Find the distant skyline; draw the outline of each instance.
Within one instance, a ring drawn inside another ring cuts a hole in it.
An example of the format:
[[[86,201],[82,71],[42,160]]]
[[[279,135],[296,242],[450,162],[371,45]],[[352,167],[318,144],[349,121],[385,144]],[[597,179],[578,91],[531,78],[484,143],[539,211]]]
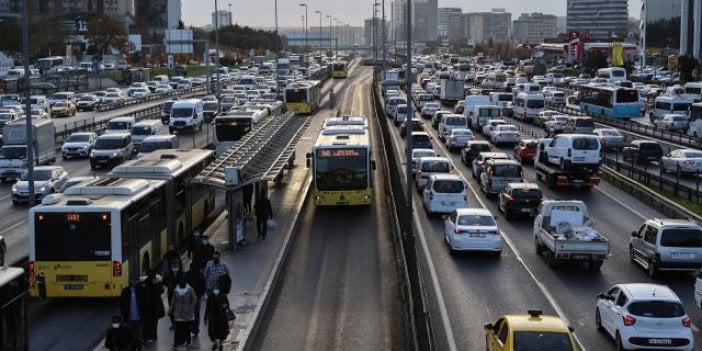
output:
[[[319,26],[319,15],[314,10],[320,10],[323,14],[322,23],[328,26],[329,22],[325,15],[330,14],[342,22],[355,26],[363,26],[363,20],[372,16],[372,0],[309,0],[305,1],[291,0],[278,0],[279,26],[284,27],[300,27],[305,8],[298,5],[304,2],[308,4],[308,26]],[[562,16],[566,15],[566,0],[537,0],[533,1],[515,0],[439,0],[439,7],[461,7],[464,12],[476,12],[489,11],[493,8],[503,8],[507,11],[512,13],[514,19],[522,13],[540,12]],[[233,20],[237,24],[255,27],[274,27],[274,0],[231,0],[229,1],[218,1],[218,10],[229,10],[228,4],[232,4]],[[214,0],[182,0],[182,12],[183,20],[186,25],[202,26],[211,24],[211,14],[214,10]],[[629,0],[629,17],[639,18],[640,13],[640,0]],[[391,0],[385,0],[386,10],[386,18],[390,19],[390,6]]]

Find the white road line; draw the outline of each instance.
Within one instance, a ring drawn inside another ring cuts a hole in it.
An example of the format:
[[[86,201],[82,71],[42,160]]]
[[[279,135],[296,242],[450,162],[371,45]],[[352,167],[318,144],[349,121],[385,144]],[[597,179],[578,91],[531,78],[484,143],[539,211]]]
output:
[[[548,289],[535,275],[523,259],[517,248],[507,235],[503,232],[503,238],[507,244],[514,253],[517,259],[522,265],[539,288],[559,316],[559,317],[563,319],[567,325],[570,325],[568,319],[562,309]],[[452,165],[454,170],[462,175],[471,191],[475,196],[478,201],[483,208],[488,209],[484,201],[468,180],[463,171],[456,166],[448,151],[442,143],[438,141],[437,143],[439,148],[450,157],[447,157]],[[575,333],[573,333],[574,337],[579,345],[582,351],[587,351],[586,349]]]
[[[599,187],[595,187],[595,190],[601,193],[620,205],[628,210],[635,215],[644,220],[646,220],[650,218],[646,216],[645,216],[631,207],[607,192],[603,191]]]
[[[415,225],[422,249],[427,260],[427,264],[434,289],[445,334],[449,351],[454,351],[458,350],[450,319],[447,310],[441,287],[431,254],[428,247],[423,229],[415,207],[412,212]],[[397,149],[398,153],[403,149],[402,144],[395,133],[391,132],[391,137]],[[401,172],[402,178],[406,181],[404,185],[406,188],[408,180],[407,181],[405,172]],[[383,123],[388,123],[388,120],[380,122]],[[414,194],[410,192],[409,196],[414,196]],[[388,118],[383,115],[381,118]]]

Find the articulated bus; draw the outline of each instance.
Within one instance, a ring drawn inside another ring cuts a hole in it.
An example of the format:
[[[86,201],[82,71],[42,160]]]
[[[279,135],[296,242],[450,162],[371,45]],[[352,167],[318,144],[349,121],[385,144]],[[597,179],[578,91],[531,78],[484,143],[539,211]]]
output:
[[[321,90],[321,82],[317,81],[299,81],[290,84],[285,90],[284,96],[286,105],[289,111],[297,112],[303,114],[312,114],[320,105],[322,95]]]
[[[28,283],[27,276],[22,268],[8,267],[2,267],[0,270],[0,350],[7,351],[28,351],[27,306],[27,297]]]
[[[641,105],[638,90],[627,88],[618,88],[602,86],[592,87],[594,86],[582,86],[580,92],[580,111],[594,115],[599,115],[614,119],[626,119],[639,117],[641,113]]]
[[[215,130],[214,133],[214,142],[216,155],[218,156],[224,153],[228,150],[238,141],[248,134],[263,118],[268,116],[267,110],[231,110],[223,114],[218,115],[213,122]]]
[[[322,130],[313,147],[312,152],[307,154],[307,165],[312,168],[313,178],[313,193],[315,205],[324,206],[339,206],[370,205],[372,201],[373,185],[372,171],[376,168],[372,156],[372,148],[368,129],[363,126],[330,126]]]
[[[335,61],[331,63],[332,73],[332,78],[347,78],[348,74],[348,66],[346,62],[344,61]]]
[[[116,297],[132,278],[141,276],[150,268],[157,267],[169,244],[180,245],[186,243],[193,231],[205,224],[206,217],[214,206],[214,192],[206,186],[190,183],[192,179],[212,161],[212,151],[196,150],[157,150],[143,158],[131,161],[113,169],[108,178],[96,178],[67,189],[65,193],[46,197],[40,206],[32,207],[29,216],[29,277],[44,276],[46,297]],[[42,296],[37,283],[30,290],[31,296]]]

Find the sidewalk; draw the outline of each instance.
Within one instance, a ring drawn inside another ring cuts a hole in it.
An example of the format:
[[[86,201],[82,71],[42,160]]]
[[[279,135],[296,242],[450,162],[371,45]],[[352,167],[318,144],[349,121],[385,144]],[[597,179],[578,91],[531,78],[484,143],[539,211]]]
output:
[[[246,221],[246,243],[240,246],[234,251],[227,250],[228,238],[226,212],[219,216],[204,234],[209,236],[211,241],[221,252],[221,259],[228,265],[233,283],[232,290],[228,296],[229,302],[237,317],[224,344],[224,350],[243,350],[248,337],[258,326],[260,314],[268,299],[291,239],[297,220],[308,192],[310,181],[309,169],[305,168],[305,155],[309,151],[327,116],[331,115],[332,111],[322,110],[317,115],[303,136],[296,147],[296,163],[292,170],[287,170],[280,188],[269,182],[269,195],[278,229],[268,233],[265,241],[258,239],[254,221]],[[143,350],[156,351],[171,350],[173,346],[173,334],[168,316],[159,320],[158,331],[158,341],[147,345]],[[210,350],[212,345],[207,333],[207,328],[201,321],[199,337],[194,339],[188,350]],[[204,315],[205,301],[202,300],[200,318]],[[105,351],[102,341],[94,350]],[[165,294],[163,294],[164,306],[167,306]],[[186,346],[181,346],[178,350],[186,350]]]

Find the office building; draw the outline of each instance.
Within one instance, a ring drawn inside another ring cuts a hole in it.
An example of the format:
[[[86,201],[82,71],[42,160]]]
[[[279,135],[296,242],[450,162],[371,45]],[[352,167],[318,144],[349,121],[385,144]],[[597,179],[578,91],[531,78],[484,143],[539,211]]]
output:
[[[211,21],[212,26],[215,26],[215,20],[217,20],[217,25],[220,27],[224,27],[233,25],[233,19],[232,12],[223,10],[217,10],[219,11],[211,13],[212,23]]]
[[[511,14],[502,9],[494,9],[490,12],[467,13],[463,15],[463,36],[469,45],[482,44],[507,43],[510,41],[511,33]]]
[[[681,15],[680,38],[680,55],[690,55],[699,60],[702,59],[702,0],[681,0]]]
[[[411,25],[413,42],[427,42],[437,40],[438,20],[438,0],[412,0],[412,21]],[[391,5],[391,17],[395,34],[398,41],[406,39],[406,17],[407,0],[395,0]]]
[[[147,26],[149,32],[164,34],[167,29],[177,29],[182,16],[181,9],[181,0],[136,0],[136,17],[138,22]]]
[[[680,46],[681,12],[682,0],[643,0],[641,8],[641,25],[640,46],[649,50],[658,51],[659,49],[668,48],[678,50]]]
[[[538,13],[533,13],[529,14],[521,14],[519,18],[513,21],[513,26],[512,30],[513,36],[513,41],[520,44],[525,44],[542,43],[545,39],[557,37],[559,33],[557,29],[557,18],[553,15]]]
[[[443,40],[446,39],[451,43],[455,43],[461,41],[462,37],[463,14],[461,8],[438,8],[438,23],[437,32],[438,38]]]
[[[374,19],[376,24],[375,33],[376,42],[380,46],[382,46],[383,31],[382,24],[383,22],[381,18],[369,18],[364,20],[364,44],[371,46],[373,45],[373,30]],[[385,27],[386,35],[386,39],[390,36],[388,35],[389,27],[387,21],[385,21],[386,25]],[[323,33],[325,30],[323,28]]]
[[[103,13],[106,15],[119,18],[126,16],[133,16],[135,13],[135,5],[134,0],[103,0]],[[157,0],[153,2],[158,2]]]
[[[589,41],[612,41],[612,39],[620,38],[626,34],[626,27],[628,23],[628,0],[567,0],[567,30],[570,32],[580,32],[582,37],[586,31],[589,35]]]

